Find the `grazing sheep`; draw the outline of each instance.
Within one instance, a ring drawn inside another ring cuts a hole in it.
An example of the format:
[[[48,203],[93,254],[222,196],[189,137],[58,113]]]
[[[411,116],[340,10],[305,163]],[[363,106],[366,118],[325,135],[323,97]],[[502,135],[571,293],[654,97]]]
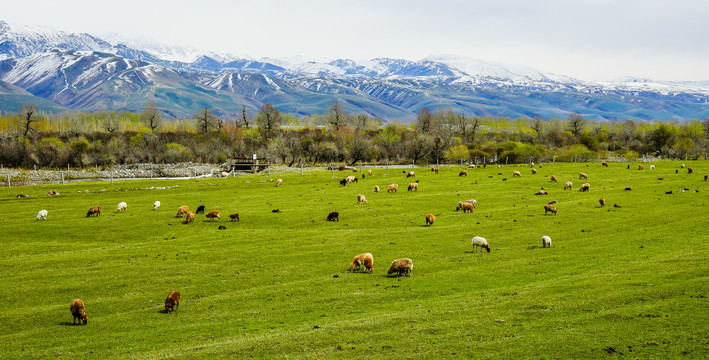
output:
[[[417,191],[418,189],[418,183],[410,183],[408,186],[408,191],[414,190]]]
[[[655,169],[655,165],[650,165],[650,170],[654,170]]]
[[[574,184],[570,181],[566,182],[564,186],[564,190],[571,190],[573,185]]]
[[[427,214],[425,218],[426,218],[426,225],[429,226],[433,225],[433,224],[435,221],[435,216],[432,214]]]
[[[433,167],[432,166],[431,171],[436,173],[437,175],[439,172],[439,168],[437,167]]]
[[[590,190],[590,184],[588,183],[586,183],[582,185],[579,190],[582,192],[586,192]]]
[[[555,200],[551,200],[553,201],[550,201],[546,204],[552,205],[556,204],[559,202]]]
[[[557,182],[557,177],[555,175],[551,175],[550,180],[553,182]]]
[[[380,189],[379,186],[375,186],[374,188],[374,192],[377,193],[379,193]]]
[[[38,212],[37,219],[38,220],[46,220],[48,215],[48,211],[46,210],[41,210]]]
[[[545,204],[547,205],[544,205],[545,212],[545,216],[548,212],[552,212],[555,215],[557,215],[557,210],[555,206],[550,204]]]
[[[357,197],[358,204],[364,203],[368,203],[366,198],[365,195],[361,194],[358,194]]]
[[[88,320],[85,308],[83,301],[79,299],[76,299],[72,301],[70,308],[73,318],[73,323],[76,324],[76,320],[78,319],[80,323],[87,324]]]
[[[391,184],[390,186],[389,184],[387,191],[388,193],[395,192],[398,190],[398,185],[396,184]]]
[[[521,177],[521,173],[519,171],[515,170],[514,172],[513,170],[513,177]]]
[[[588,179],[588,175],[585,173],[579,173],[579,179]]]
[[[169,313],[175,310],[179,307],[180,297],[180,292],[176,290],[171,292],[170,292],[165,301],[165,309],[166,313]]]
[[[216,218],[220,220],[220,212],[217,210],[210,210],[206,215],[206,217],[210,219],[211,222],[214,218]]]
[[[161,204],[161,202],[159,201],[155,201],[153,207],[154,210],[158,210],[160,208]]]
[[[273,212],[271,213],[281,213],[280,209],[275,209],[271,211]]]
[[[687,169],[689,174],[692,174],[694,171],[692,167],[688,167]]]
[[[685,164],[681,164],[681,168],[684,169],[685,168]]]
[[[355,256],[350,266],[348,271],[353,271],[360,270],[363,265],[366,273],[372,273],[373,269],[373,255],[370,253],[366,253]]]
[[[534,162],[531,162],[530,164],[530,168],[531,166],[533,169],[534,165]]]
[[[360,171],[356,168],[353,168],[352,170],[353,172],[357,172]]]
[[[477,205],[477,201],[473,199],[469,199],[471,200],[465,200],[465,202],[471,203],[475,208]]]
[[[368,171],[367,175],[371,176],[372,174],[372,170],[368,170]]]
[[[388,276],[396,272],[397,276],[405,276],[407,275],[412,276],[413,264],[411,259],[405,258],[401,258],[403,259],[398,259],[393,261],[387,271]]]
[[[466,170],[462,170],[459,174],[459,176],[467,176],[467,172]]]
[[[469,200],[459,201],[458,203],[455,211],[457,211],[463,208],[463,204],[467,202],[468,203],[472,204],[473,208],[476,207],[477,203],[477,201],[473,199],[471,199]]]
[[[195,213],[198,214],[203,214],[205,210],[205,206],[204,205],[200,205],[197,209]]]
[[[704,177],[704,181],[707,181],[709,178],[709,174],[705,174]]]
[[[600,198],[599,201],[601,207],[604,207],[606,203],[605,199],[604,198]]]
[[[239,214],[237,213],[233,213],[235,214],[230,214],[229,216],[232,222],[233,221],[240,221],[239,216]]]
[[[221,225],[218,227],[218,230],[226,230],[227,228],[225,226]]]
[[[101,212],[101,206],[92,206],[87,213],[86,217],[95,216],[100,216]]]
[[[474,204],[468,201],[465,201],[460,204],[460,207],[463,211],[463,213],[470,212],[470,213],[474,212],[475,208]]]
[[[351,183],[352,182],[358,182],[358,180],[355,176],[351,175],[347,177],[346,176],[346,180],[345,178],[347,184]]]
[[[330,212],[327,217],[327,221],[339,221],[339,212],[333,211],[334,212]]]
[[[347,185],[347,183],[346,179],[343,179],[339,181],[340,185],[345,186]]]
[[[344,164],[340,164],[342,165],[339,165],[339,171],[342,171],[346,169],[346,166]]]
[[[535,195],[548,195],[548,192],[546,190],[542,189],[535,193]]]
[[[180,217],[186,215],[189,211],[189,207],[185,205],[186,206],[183,206],[179,207],[177,212],[176,217]]]
[[[125,202],[120,202],[117,206],[117,212],[124,212],[127,208],[127,203]]]
[[[608,167],[608,163],[606,162],[602,162],[602,166],[604,167]]]
[[[638,165],[638,170],[643,170],[644,169],[644,165]]]
[[[279,177],[276,181],[276,187],[279,187],[281,185],[283,180],[280,178]]]
[[[548,236],[543,236],[542,238],[543,248],[550,247],[552,247],[552,241],[550,237]]]
[[[476,168],[476,164],[470,164],[469,163],[468,168],[472,169]]]
[[[415,177],[415,173],[414,171],[410,171],[407,175],[407,178],[411,177]]]
[[[472,238],[472,244],[475,250],[476,253],[480,247],[485,248],[489,254],[490,250],[491,251],[490,247],[486,239],[482,237],[476,236]]]
[[[193,221],[195,217],[195,213],[191,211],[190,211],[186,213],[185,218],[185,224],[189,224],[189,223],[193,222]]]
[[[537,169],[533,168],[531,169],[532,171],[533,176],[535,174],[537,174]]]

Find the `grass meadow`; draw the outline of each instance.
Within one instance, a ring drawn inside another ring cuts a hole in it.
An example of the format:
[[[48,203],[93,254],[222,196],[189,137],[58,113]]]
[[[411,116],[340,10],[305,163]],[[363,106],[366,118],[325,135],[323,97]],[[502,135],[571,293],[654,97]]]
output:
[[[0,189],[0,323],[0,358],[94,358],[98,359],[225,358],[547,358],[709,358],[709,199],[708,162],[689,162],[696,172],[691,175],[676,162],[655,162],[656,170],[624,164],[544,164],[534,176],[527,165],[470,169],[467,177],[459,177],[460,166],[445,166],[438,175],[425,168],[415,169],[420,191],[406,191],[408,180],[401,169],[373,168],[373,175],[344,187],[337,182],[352,172],[316,170],[240,176],[222,179],[93,182]],[[174,216],[180,205],[220,210],[221,222],[210,222],[201,214],[188,226]],[[413,259],[413,277],[386,277],[390,261],[404,257]],[[374,254],[374,273],[347,272],[353,256],[366,252]],[[87,305],[88,325],[73,325],[69,306],[78,297]],[[179,309],[166,315],[164,299],[172,289],[182,293]],[[457,201],[474,198],[479,202],[473,215],[454,211]],[[472,253],[472,236],[487,237],[493,251]],[[588,173],[591,192],[580,192],[579,171]],[[544,215],[543,204],[557,199],[558,215]],[[103,206],[101,217],[84,216],[91,205]],[[340,212],[339,222],[324,221],[331,210]],[[427,212],[437,216],[434,226],[424,226]],[[542,248],[541,236],[551,236],[553,248]],[[116,213],[116,205],[123,200],[129,205],[126,213]],[[49,210],[48,220],[36,221],[38,210]],[[399,183],[398,193],[386,194],[386,185]],[[357,204],[357,193],[365,194],[369,204]],[[573,191],[562,191],[565,181],[574,181]],[[230,222],[227,214],[240,213],[240,222]],[[163,204],[158,211],[151,210],[156,199]],[[521,170],[522,178],[512,178],[512,170]],[[56,188],[61,196],[43,195]],[[542,187],[551,194],[534,196]],[[607,205],[601,209],[598,198],[605,197]],[[558,176],[559,183],[550,182],[551,174]]]

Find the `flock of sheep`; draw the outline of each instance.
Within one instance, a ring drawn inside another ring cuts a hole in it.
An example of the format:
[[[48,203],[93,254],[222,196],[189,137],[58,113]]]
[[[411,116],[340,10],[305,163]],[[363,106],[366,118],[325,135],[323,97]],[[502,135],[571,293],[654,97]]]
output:
[[[413,261],[408,258],[394,259],[387,270],[387,276],[393,275],[400,276],[413,276]],[[364,253],[355,256],[348,270],[355,271],[361,270],[372,274],[374,261],[372,253]],[[80,323],[87,324],[88,320],[84,303],[79,298],[71,303],[70,310],[76,324],[77,318]],[[196,212],[190,211],[188,206],[184,205],[178,208],[176,217],[185,217],[185,225],[193,222],[196,214],[203,214],[206,208],[202,205],[198,207]],[[169,313],[178,308],[180,297],[180,291],[171,291],[165,301],[165,312]],[[463,213],[473,213],[477,205],[477,200],[471,199],[458,202],[455,211],[463,210]],[[488,252],[492,252],[487,239],[476,235],[472,240],[473,249],[477,252],[479,248],[484,248]],[[557,201],[551,201],[544,205],[545,215],[549,213],[556,215],[558,211],[555,205]],[[102,208],[97,205],[89,208],[86,217],[100,216]],[[219,210],[211,210],[204,216],[211,220],[215,219],[221,219]],[[432,214],[426,214],[425,219],[426,226],[432,226],[437,218]],[[339,212],[333,211],[328,214],[326,221],[339,221]],[[354,176],[348,176],[339,183],[344,186],[359,180]],[[550,237],[545,235],[542,239],[542,248],[552,247],[552,241]],[[368,204],[365,194],[357,194],[357,204]],[[41,210],[37,215],[37,220],[47,220],[48,210]],[[117,206],[117,212],[125,212],[127,208],[127,202],[120,202]],[[417,180],[408,186],[409,191],[418,191],[419,182]],[[387,188],[388,193],[397,192],[398,184],[390,184]],[[590,183],[584,183],[578,190],[582,192],[590,191]],[[572,190],[573,182],[569,181],[564,184],[563,190]],[[229,215],[232,221],[239,221],[239,213]],[[159,210],[161,205],[160,201],[154,201],[153,210]],[[604,207],[607,201],[602,196],[599,200],[600,207]],[[405,172],[407,178],[415,177],[415,171]],[[588,175],[584,173],[579,173],[579,179],[588,180]],[[512,177],[522,177],[521,171],[515,170]],[[549,195],[543,188],[534,195]],[[276,186],[280,187],[283,182],[279,177],[276,182]],[[557,183],[557,177],[551,174],[550,180]],[[538,173],[532,162],[532,175]],[[467,176],[467,171],[463,170],[458,176]],[[436,166],[430,170],[438,174],[439,170]],[[379,186],[374,186],[375,193],[379,193]],[[709,180],[709,175],[704,175],[704,181]],[[643,170],[644,166],[639,164],[639,170]],[[602,166],[607,167],[608,163],[603,162]],[[691,166],[687,172],[693,173]],[[372,171],[368,170],[368,175],[372,176]],[[655,165],[651,165],[649,169],[654,169]],[[683,163],[680,168],[685,168]],[[619,207],[616,203],[615,207]]]

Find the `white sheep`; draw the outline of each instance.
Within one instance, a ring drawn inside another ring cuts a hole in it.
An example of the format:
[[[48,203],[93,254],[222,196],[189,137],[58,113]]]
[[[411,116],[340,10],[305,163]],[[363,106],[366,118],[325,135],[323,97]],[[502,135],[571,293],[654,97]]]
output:
[[[548,247],[546,246],[551,247],[552,245],[552,241],[550,237],[548,236],[543,236],[542,238],[543,248]]]
[[[477,236],[472,239],[472,244],[477,253],[477,251],[478,247],[482,247],[484,248],[489,252],[491,251],[490,247],[486,239],[482,237]]]
[[[650,169],[653,170],[655,169],[655,165],[650,165]]]
[[[125,202],[120,202],[117,206],[117,212],[124,212],[127,208],[127,203]]]
[[[161,204],[161,202],[159,201],[155,201],[154,204],[154,210],[158,210],[160,208]]]
[[[39,211],[37,216],[37,220],[45,220],[47,219],[48,211],[43,209]]]

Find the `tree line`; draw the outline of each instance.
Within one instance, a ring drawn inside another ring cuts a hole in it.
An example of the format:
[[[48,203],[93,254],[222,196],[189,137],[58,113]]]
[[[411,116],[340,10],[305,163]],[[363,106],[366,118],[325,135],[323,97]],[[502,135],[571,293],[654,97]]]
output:
[[[665,158],[705,158],[709,148],[709,120],[669,121],[644,121],[628,120],[590,121],[575,113],[561,119],[485,117],[456,112],[449,108],[422,109],[414,122],[390,121],[386,123],[365,113],[349,114],[339,102],[332,103],[327,113],[300,117],[282,113],[270,104],[264,104],[258,113],[251,115],[245,108],[231,119],[218,118],[210,108],[203,108],[190,119],[167,119],[153,101],[148,101],[141,113],[107,111],[97,112],[68,112],[57,114],[39,112],[34,104],[24,104],[17,114],[0,113],[0,164],[10,167],[35,167],[53,168],[140,163],[165,163],[184,162],[223,163],[230,157],[257,154],[259,158],[290,166],[335,163],[355,164],[361,162],[421,164],[471,162],[520,163],[530,161],[585,161],[601,158],[621,158],[633,160],[646,155]]]

